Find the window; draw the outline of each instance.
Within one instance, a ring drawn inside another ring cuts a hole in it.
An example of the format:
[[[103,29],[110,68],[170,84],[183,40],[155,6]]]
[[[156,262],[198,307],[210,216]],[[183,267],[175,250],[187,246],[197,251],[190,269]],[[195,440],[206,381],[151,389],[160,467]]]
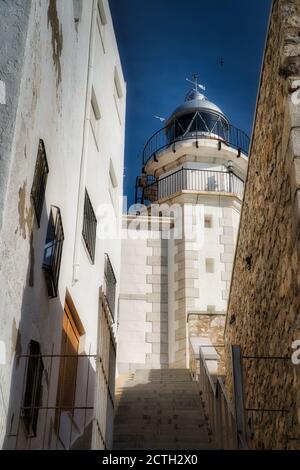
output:
[[[207,312],[210,313],[215,313],[216,309],[216,306],[214,305],[207,305]]]
[[[116,278],[108,255],[106,252],[105,257],[104,280],[105,281],[104,290],[105,297],[108,304],[109,309],[112,316],[112,318],[114,318],[115,308],[115,304],[116,282]]]
[[[43,140],[39,141],[38,151],[35,168],[33,182],[31,191],[31,195],[35,212],[37,222],[39,227],[40,223],[41,216],[45,195],[46,186],[49,170],[46,155],[45,148]]]
[[[209,273],[213,273],[214,271],[214,259],[212,258],[206,258],[205,260],[206,272]]]
[[[62,411],[67,411],[73,415],[76,395],[77,370],[78,366],[78,359],[80,335],[83,333],[79,327],[78,321],[73,313],[68,303],[66,303],[64,307],[63,327],[61,345],[61,353],[57,394],[57,410],[55,418],[56,429],[58,429],[60,421],[60,416]]]
[[[207,228],[212,228],[212,215],[210,215],[206,214],[205,216],[204,214],[204,227]]]
[[[116,67],[115,66],[114,79],[114,84],[116,95],[119,99],[123,97],[122,87],[121,84],[118,71]]]
[[[104,7],[103,2],[102,0],[98,0],[97,11],[97,23],[99,32],[101,39],[103,50],[105,53],[105,26],[107,23],[107,19]]]
[[[112,202],[113,205],[115,210],[117,211],[118,205],[117,197],[118,195],[117,191],[118,183],[117,185],[117,180],[114,169],[113,165],[112,160],[110,160],[109,177],[109,191]]]
[[[120,124],[121,124],[121,100],[123,96],[123,93],[118,71],[116,67],[115,66],[114,75],[114,99],[118,116]]]
[[[27,366],[25,392],[23,400],[22,414],[27,433],[31,437],[35,437],[37,432],[37,428],[39,409],[41,405],[42,389],[42,377],[44,368],[39,343],[35,341],[31,340],[29,344],[29,354]]]
[[[74,21],[76,26],[78,26],[78,24],[81,20],[82,14],[83,4],[83,0],[73,0],[73,1]]]
[[[85,190],[84,216],[83,227],[82,235],[88,252],[92,263],[93,265],[95,260],[95,255],[96,235],[97,221],[90,199],[87,190]]]
[[[91,108],[90,115],[90,121],[93,133],[97,148],[99,151],[99,140],[98,142],[99,136],[99,123],[101,116],[97,99],[95,93],[94,88],[92,88]]]
[[[64,237],[62,222],[59,207],[51,206],[50,214],[47,231],[44,254],[43,267],[46,277],[48,293],[50,297],[57,297],[58,284],[61,260]]]

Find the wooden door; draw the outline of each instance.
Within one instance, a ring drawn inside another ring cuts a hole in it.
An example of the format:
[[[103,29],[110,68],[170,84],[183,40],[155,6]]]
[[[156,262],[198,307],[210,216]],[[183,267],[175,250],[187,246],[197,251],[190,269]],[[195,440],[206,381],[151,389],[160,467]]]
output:
[[[59,373],[57,396],[57,405],[59,408],[59,415],[61,411],[70,411],[73,415],[73,410],[75,399],[77,371],[78,360],[79,340],[80,336],[70,310],[67,304],[65,304],[64,311],[63,326],[61,348],[60,368]]]

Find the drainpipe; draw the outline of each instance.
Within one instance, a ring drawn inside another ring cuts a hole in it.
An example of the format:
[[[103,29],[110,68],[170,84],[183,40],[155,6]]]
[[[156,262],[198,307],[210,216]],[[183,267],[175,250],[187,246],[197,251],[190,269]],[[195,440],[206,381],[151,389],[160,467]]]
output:
[[[73,257],[73,285],[79,280],[80,260],[80,247],[82,231],[84,204],[84,193],[86,177],[88,136],[90,116],[91,98],[91,94],[93,74],[93,65],[94,57],[96,17],[97,1],[93,0],[92,7],[90,32],[88,56],[88,64],[86,86],[85,109],[83,128],[83,134],[81,158],[77,200],[77,209],[76,220],[75,237]]]

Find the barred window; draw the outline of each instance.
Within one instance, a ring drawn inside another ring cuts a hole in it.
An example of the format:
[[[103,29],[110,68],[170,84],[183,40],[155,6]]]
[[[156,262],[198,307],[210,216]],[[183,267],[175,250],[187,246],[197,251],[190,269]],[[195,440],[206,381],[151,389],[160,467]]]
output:
[[[23,400],[22,413],[23,418],[27,433],[31,437],[35,437],[37,432],[37,428],[39,409],[41,405],[42,391],[42,378],[44,367],[41,355],[40,346],[38,342],[31,340],[29,344],[29,353],[27,365],[26,380],[25,392]]]
[[[49,170],[46,155],[45,148],[43,140],[39,141],[38,151],[33,181],[31,192],[31,196],[33,201],[34,208],[38,226],[40,226],[40,222],[41,216],[45,195],[46,186]]]
[[[59,208],[52,205],[49,219],[44,253],[43,266],[46,278],[48,293],[50,297],[57,297],[58,284],[62,252],[64,236],[62,221]]]
[[[115,306],[116,284],[116,279],[112,265],[109,257],[107,253],[105,255],[104,282],[105,280],[104,291],[105,297],[108,304],[109,309],[113,319],[114,319],[115,310]]]
[[[95,255],[96,235],[97,221],[90,199],[87,190],[85,190],[84,216],[82,233],[84,241],[92,263],[94,264],[95,259]]]

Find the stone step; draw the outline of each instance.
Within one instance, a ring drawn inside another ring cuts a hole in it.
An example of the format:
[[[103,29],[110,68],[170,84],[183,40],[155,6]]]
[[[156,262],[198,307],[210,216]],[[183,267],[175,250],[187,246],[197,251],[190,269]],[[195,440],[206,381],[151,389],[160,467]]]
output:
[[[169,450],[188,449],[207,449],[211,447],[210,436],[198,385],[192,381],[189,371],[185,369],[161,369],[159,370],[139,370],[127,380],[117,386],[116,391],[117,404],[115,421],[114,444],[114,449],[165,449]]]
[[[139,407],[148,405],[162,408],[166,407],[167,408],[177,408],[179,405],[181,408],[185,407],[192,408],[197,405],[200,406],[198,397],[191,397],[190,398],[165,400],[159,398],[156,400],[149,398],[143,398],[139,400],[133,400],[129,398],[122,398],[119,403],[118,407],[126,406]]]
[[[186,385],[177,383],[172,385],[158,384],[154,385],[152,384],[148,384],[141,386],[141,384],[137,384],[119,389],[116,389],[116,394],[125,393],[129,393],[138,395],[142,392],[149,392],[147,393],[154,392],[171,392],[173,391],[177,393],[183,393],[186,391],[200,391],[197,385],[190,384]]]
[[[151,424],[159,424],[166,423],[177,424],[177,426],[182,426],[187,422],[192,425],[198,424],[207,423],[206,418],[202,416],[198,416],[192,417],[188,415],[182,415],[178,417],[175,415],[166,414],[152,415],[153,416],[143,414],[144,417],[140,417],[136,415],[128,419],[128,414],[124,414],[122,415],[117,415],[115,419],[115,423],[119,425],[121,424],[125,424],[129,427],[132,423],[135,426],[145,426],[145,423],[150,425]]]

